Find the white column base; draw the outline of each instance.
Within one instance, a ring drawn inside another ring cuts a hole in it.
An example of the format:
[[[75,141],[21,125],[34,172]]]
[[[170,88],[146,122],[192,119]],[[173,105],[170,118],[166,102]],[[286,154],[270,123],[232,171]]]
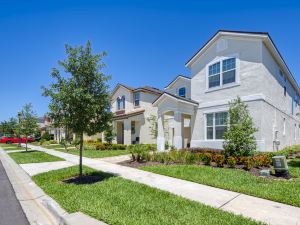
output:
[[[182,149],[183,145],[182,147],[182,136],[174,136],[174,147],[177,149]]]
[[[157,150],[160,151],[164,151],[165,149],[165,138],[163,137],[157,137]]]

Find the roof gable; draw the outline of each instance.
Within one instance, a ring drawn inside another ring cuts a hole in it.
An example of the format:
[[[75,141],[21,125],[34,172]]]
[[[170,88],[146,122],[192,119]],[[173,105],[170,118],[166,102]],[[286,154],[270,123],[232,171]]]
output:
[[[177,81],[181,79],[185,80],[189,80],[190,82],[191,78],[183,75],[179,75],[173,79],[173,80],[164,88],[167,89],[174,85]]]
[[[224,30],[220,30],[214,34],[185,64],[186,67],[191,68],[192,64],[200,57],[202,56],[204,52],[218,40],[221,36],[234,37],[243,37],[256,39],[260,39],[264,43],[268,50],[274,58],[277,63],[284,73],[287,75],[288,79],[297,92],[298,95],[300,95],[300,89],[296,81],[279,51],[269,34],[266,32],[254,32],[236,31]]]

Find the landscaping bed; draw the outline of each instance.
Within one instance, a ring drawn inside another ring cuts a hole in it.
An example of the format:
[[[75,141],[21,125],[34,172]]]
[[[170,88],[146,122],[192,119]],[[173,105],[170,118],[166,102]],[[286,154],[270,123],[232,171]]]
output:
[[[65,161],[64,159],[54,156],[48,154],[43,152],[37,151],[31,151],[31,150],[29,151],[16,152],[10,153],[8,151],[9,156],[15,160],[17,164],[33,163],[48,162],[61,161]]]
[[[297,158],[300,151],[300,145],[285,148],[281,151],[274,153],[262,153],[256,152],[254,155],[245,157],[235,157],[225,156],[223,152],[218,150],[204,149],[188,149],[176,151],[162,152],[154,152],[144,151],[144,146],[136,147],[135,151],[131,151],[133,160],[120,163],[120,164],[160,174],[169,176],[194,182],[220,188],[250,195],[284,203],[300,207],[300,197],[299,193],[300,187],[300,158]],[[274,155],[286,155],[288,159],[289,172],[291,179],[283,177],[278,177],[274,175],[271,157]],[[261,177],[259,172],[263,169],[268,169],[273,171],[269,177]]]
[[[109,224],[119,224],[128,225],[137,224],[141,225],[178,224],[190,224],[213,225],[220,224],[224,225],[241,224],[260,224],[260,223],[217,209],[192,201],[183,198],[148,186],[127,180],[106,173],[100,172],[84,167],[84,178],[79,180],[76,176],[78,173],[78,167],[72,167],[63,169],[52,171],[34,176],[33,179],[46,193],[52,197],[66,210],[70,213],[80,211],[93,217]]]

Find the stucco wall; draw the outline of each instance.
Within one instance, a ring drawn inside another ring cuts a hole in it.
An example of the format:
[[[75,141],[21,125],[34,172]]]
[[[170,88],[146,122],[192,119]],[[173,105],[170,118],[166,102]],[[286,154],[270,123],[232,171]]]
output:
[[[166,88],[166,92],[167,91],[175,95],[178,95],[178,90],[183,87],[187,88],[186,89],[186,98],[191,98],[191,81],[190,79],[182,78],[179,77],[175,83],[170,86],[171,87]]]

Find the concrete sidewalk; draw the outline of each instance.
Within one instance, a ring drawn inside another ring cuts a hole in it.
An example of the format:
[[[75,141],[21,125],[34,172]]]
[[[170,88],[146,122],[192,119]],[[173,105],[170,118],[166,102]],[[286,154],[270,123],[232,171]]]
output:
[[[83,157],[83,164],[94,169],[113,174],[137,182],[175,194],[191,200],[195,201],[217,208],[237,214],[270,224],[275,225],[300,225],[300,208],[247,195],[208,186],[170,177],[157,174],[108,162],[104,159],[94,159]],[[30,146],[31,148],[45,152],[49,154],[63,158],[72,163],[78,163],[79,157],[75,155],[70,154],[35,146]]]

